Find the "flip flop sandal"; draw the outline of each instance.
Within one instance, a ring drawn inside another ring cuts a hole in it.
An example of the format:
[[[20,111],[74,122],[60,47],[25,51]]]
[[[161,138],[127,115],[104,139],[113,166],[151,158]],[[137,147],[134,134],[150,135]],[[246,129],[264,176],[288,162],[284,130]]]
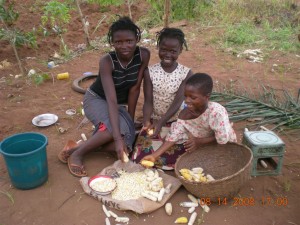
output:
[[[75,164],[70,163],[70,159],[69,161],[70,158],[68,158],[68,167],[71,174],[76,177],[85,177],[87,176],[87,172],[85,170],[83,165],[80,166]],[[72,169],[76,168],[80,169],[80,174],[78,173],[76,173],[71,169],[74,168]]]
[[[59,160],[63,163],[67,164],[68,162],[68,158],[69,158],[71,154],[67,152],[70,150],[70,149],[75,147],[79,145],[74,141],[72,140],[68,140],[68,141],[61,152],[59,152],[58,157]]]

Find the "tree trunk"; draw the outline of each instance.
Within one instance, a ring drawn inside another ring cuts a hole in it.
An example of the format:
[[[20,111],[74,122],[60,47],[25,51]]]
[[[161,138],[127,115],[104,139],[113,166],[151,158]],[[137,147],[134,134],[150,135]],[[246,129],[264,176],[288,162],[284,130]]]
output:
[[[134,0],[126,0],[126,3],[128,7],[129,16],[132,21],[131,5],[134,3],[132,1]]]
[[[21,62],[20,58],[19,57],[15,43],[11,43],[15,56],[17,60],[20,71],[22,75],[25,75]]]
[[[90,45],[91,47],[89,34],[85,19],[84,18],[80,7],[79,0],[75,0],[78,11],[80,16],[81,22],[82,22],[85,35],[85,36],[87,47],[90,47]]]
[[[164,15],[164,27],[168,27],[169,23],[170,7],[170,0],[165,0]]]

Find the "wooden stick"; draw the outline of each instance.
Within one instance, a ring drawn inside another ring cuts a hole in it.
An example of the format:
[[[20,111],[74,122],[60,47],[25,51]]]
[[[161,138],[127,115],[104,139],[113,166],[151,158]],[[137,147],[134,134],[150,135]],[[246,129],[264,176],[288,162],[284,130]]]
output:
[[[164,15],[164,26],[165,28],[168,27],[169,23],[170,7],[170,0],[165,0],[165,4],[164,11],[165,12]]]

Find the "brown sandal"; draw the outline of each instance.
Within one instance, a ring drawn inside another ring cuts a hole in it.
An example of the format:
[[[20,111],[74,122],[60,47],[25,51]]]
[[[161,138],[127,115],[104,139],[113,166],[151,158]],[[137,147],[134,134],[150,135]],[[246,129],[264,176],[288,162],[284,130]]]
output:
[[[68,140],[68,141],[61,152],[58,154],[58,158],[61,162],[66,164],[67,162],[68,164],[68,158],[69,158],[71,154],[70,155],[69,150],[79,145],[74,141],[72,140]]]
[[[76,177],[86,177],[87,175],[87,173],[84,168],[84,165],[82,165],[80,166],[69,162],[71,161],[69,159],[71,158],[68,158],[68,167],[71,174]],[[76,168],[80,169],[80,173],[76,173],[72,170]]]

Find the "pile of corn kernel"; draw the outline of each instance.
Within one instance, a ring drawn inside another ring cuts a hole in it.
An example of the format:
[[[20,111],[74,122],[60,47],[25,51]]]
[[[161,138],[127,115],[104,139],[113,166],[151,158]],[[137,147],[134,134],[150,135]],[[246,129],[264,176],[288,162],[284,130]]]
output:
[[[123,201],[137,199],[141,197],[146,197],[142,194],[147,190],[148,191],[161,191],[159,190],[163,188],[163,182],[157,171],[153,172],[152,170],[147,169],[145,170],[140,172],[136,172],[130,173],[123,171],[118,171],[118,172],[120,176],[118,178],[114,178],[117,184],[117,188],[112,192],[112,198],[117,200],[121,200]]]
[[[112,179],[106,179],[104,180],[96,181],[91,184],[91,188],[96,191],[103,192],[105,192],[113,190],[116,186],[116,182]]]
[[[117,178],[115,180],[117,184],[117,188],[112,192],[112,198],[114,199],[126,201],[127,200],[133,199],[137,199],[141,196],[141,192],[147,188],[148,184],[146,180],[146,175],[142,172],[138,172],[128,173],[123,171],[118,173],[121,175]]]

